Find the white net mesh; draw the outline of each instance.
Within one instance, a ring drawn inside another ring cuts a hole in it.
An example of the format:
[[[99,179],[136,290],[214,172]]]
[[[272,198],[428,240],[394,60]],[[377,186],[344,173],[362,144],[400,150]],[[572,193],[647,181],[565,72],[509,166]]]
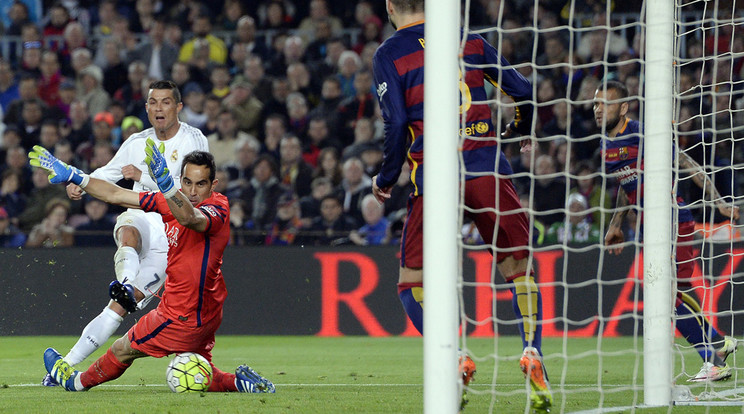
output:
[[[617,80],[628,86],[628,117],[644,123],[644,93],[644,8],[641,1],[615,2],[576,0],[561,2],[536,0],[514,1],[467,1],[463,5],[465,32],[481,34],[532,83],[535,109],[532,129],[537,148],[526,153],[519,150],[522,137],[499,140],[514,172],[511,178],[533,225],[530,262],[542,294],[542,349],[554,396],[553,412],[633,410],[643,405],[643,261],[642,222],[637,205],[630,206],[623,227],[626,242],[620,255],[610,255],[602,240],[615,209],[619,177],[605,172],[607,166],[600,149],[608,125],[597,125],[593,110],[595,90],[604,88],[606,80]],[[675,70],[673,132],[678,149],[702,166],[709,182],[674,160],[674,188],[688,205],[674,211],[675,219],[685,209],[693,215],[695,234],[688,244],[694,251],[692,279],[678,290],[696,299],[713,327],[721,334],[709,339],[742,338],[742,247],[739,220],[730,221],[717,210],[717,201],[729,207],[741,201],[740,174],[744,152],[744,84],[744,8],[735,1],[678,1],[675,6]],[[478,364],[477,380],[467,389],[476,411],[521,412],[529,409],[529,387],[518,367],[522,346],[512,303],[511,285],[505,282],[471,222],[463,220],[463,263],[461,291],[462,347]],[[674,342],[672,398],[679,404],[740,404],[744,399],[744,389],[738,389],[741,362],[735,353],[726,358],[733,380],[720,382],[687,382],[700,373],[703,362],[698,352],[677,332]],[[494,88],[491,95],[494,125],[499,135],[514,116],[515,103]],[[708,196],[710,183],[714,183],[719,195]],[[680,226],[673,227],[675,237]]]

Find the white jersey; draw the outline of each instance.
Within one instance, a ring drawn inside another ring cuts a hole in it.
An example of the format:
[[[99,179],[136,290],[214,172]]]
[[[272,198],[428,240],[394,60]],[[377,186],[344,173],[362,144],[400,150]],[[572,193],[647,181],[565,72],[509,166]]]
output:
[[[153,128],[149,128],[141,132],[131,135],[122,145],[109,163],[95,170],[90,176],[112,183],[115,183],[124,178],[121,169],[127,165],[133,165],[143,173],[139,181],[134,182],[133,190],[138,192],[145,191],[158,191],[157,185],[148,172],[148,168],[145,162],[145,144],[147,138],[151,138],[159,148],[161,142],[165,147],[164,155],[166,159],[168,168],[176,186],[180,189],[181,164],[184,156],[193,151],[208,151],[208,142],[201,130],[179,121],[180,127],[175,136],[165,141],[160,141],[157,137]]]

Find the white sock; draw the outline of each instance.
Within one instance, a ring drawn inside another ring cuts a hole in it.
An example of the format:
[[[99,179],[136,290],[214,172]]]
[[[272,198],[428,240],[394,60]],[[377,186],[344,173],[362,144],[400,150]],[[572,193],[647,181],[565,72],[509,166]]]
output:
[[[132,281],[138,272],[140,265],[139,255],[133,247],[125,246],[121,246],[116,252],[114,256],[114,268],[117,279],[119,282],[123,283],[127,280]]]
[[[116,330],[122,322],[123,318],[111,309],[107,307],[85,327],[80,338],[64,358],[65,361],[73,367],[88,357],[100,347]]]

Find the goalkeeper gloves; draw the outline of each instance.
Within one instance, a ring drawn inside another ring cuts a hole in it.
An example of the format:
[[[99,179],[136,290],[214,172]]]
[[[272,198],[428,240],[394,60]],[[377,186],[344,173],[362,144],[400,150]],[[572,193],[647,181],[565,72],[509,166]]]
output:
[[[145,150],[146,154],[145,162],[148,166],[149,174],[157,184],[159,189],[167,199],[172,197],[176,194],[178,190],[175,186],[172,178],[167,167],[166,158],[162,155],[165,149],[163,143],[161,143],[159,149],[152,139],[148,138],[146,142]]]
[[[41,168],[49,172],[49,182],[53,184],[73,183],[83,188],[89,183],[89,176],[77,168],[71,166],[59,160],[51,154],[48,150],[41,146],[35,145],[32,150],[28,155],[30,165]]]

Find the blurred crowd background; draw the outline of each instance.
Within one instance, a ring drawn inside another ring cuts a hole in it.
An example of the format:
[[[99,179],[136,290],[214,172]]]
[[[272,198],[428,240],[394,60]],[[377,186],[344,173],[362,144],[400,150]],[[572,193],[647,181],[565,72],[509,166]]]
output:
[[[389,201],[381,206],[371,196],[371,180],[383,160],[383,125],[373,83],[371,60],[378,45],[392,33],[382,0],[211,0],[61,0],[0,1],[0,120],[0,247],[112,246],[111,232],[118,209],[86,196],[81,202],[68,200],[63,186],[50,185],[43,171],[28,167],[27,151],[39,143],[64,161],[89,172],[107,163],[130,135],[149,127],[144,103],[152,80],[171,79],[178,85],[184,99],[181,120],[203,130],[217,163],[218,188],[231,202],[232,245],[374,245],[398,243],[410,187],[406,167]],[[487,29],[481,33],[534,84],[535,136],[539,145],[534,153],[520,154],[518,141],[502,143],[515,172],[514,181],[525,206],[534,210],[536,243],[599,243],[615,199],[617,182],[601,174],[600,135],[591,109],[594,92],[604,78],[622,80],[631,92],[630,116],[636,120],[642,114],[643,98],[641,1],[606,2],[598,0],[534,0],[472,0],[465,20],[471,29]],[[733,23],[714,28],[699,25],[704,2],[684,8],[678,28],[691,30],[680,41],[675,135],[680,147],[708,169],[724,197],[742,193],[733,167],[742,161],[739,112],[744,39]],[[493,120],[498,130],[513,118],[513,106],[493,104]],[[698,203],[693,210],[700,224],[721,221]],[[680,191],[692,202],[703,197],[689,181],[680,180]],[[462,236],[467,243],[481,242],[474,227],[465,222]],[[715,12],[721,21],[735,17],[730,9]],[[627,231],[637,231],[632,213]],[[503,98],[493,89],[495,103]]]

